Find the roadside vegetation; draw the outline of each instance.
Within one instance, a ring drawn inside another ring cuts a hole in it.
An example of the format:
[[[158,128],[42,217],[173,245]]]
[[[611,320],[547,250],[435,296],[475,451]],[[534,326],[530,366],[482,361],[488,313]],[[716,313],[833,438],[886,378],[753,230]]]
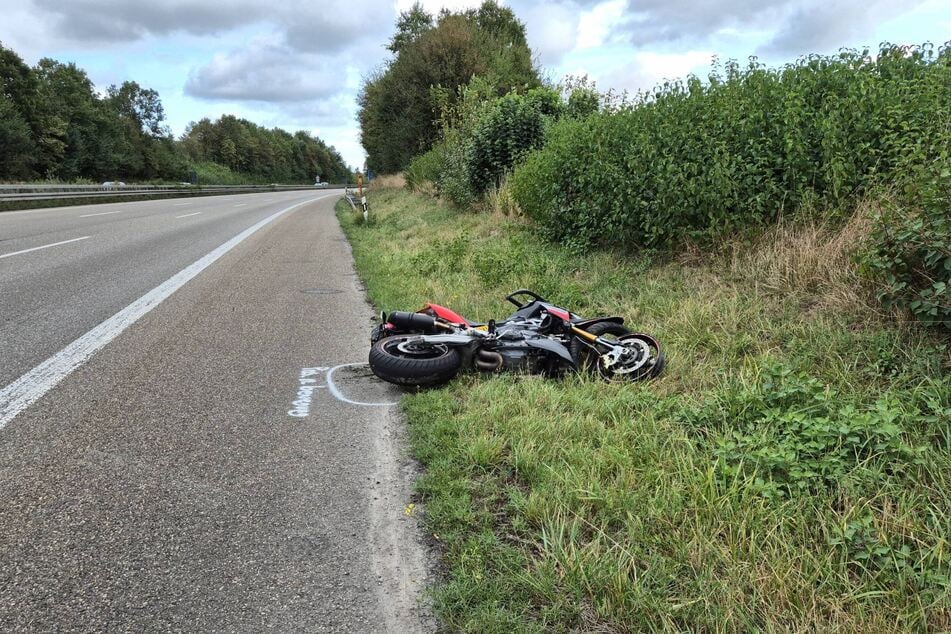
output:
[[[69,182],[125,180],[141,182],[186,182],[194,176],[199,184],[312,183],[318,174],[325,181],[343,182],[349,180],[350,171],[337,151],[304,131],[293,134],[280,129],[267,129],[229,115],[214,122],[204,119],[191,125],[181,139],[175,139],[165,123],[165,113],[158,93],[131,81],[109,87],[101,95],[84,71],[73,64],[44,59],[31,68],[13,51],[0,45],[0,182],[44,181]]]
[[[445,387],[404,397],[416,455],[427,469],[419,484],[430,530],[443,547],[445,579],[433,592],[447,629],[466,631],[943,631],[951,628],[951,480],[951,155],[951,49],[927,45],[805,57],[780,69],[723,62],[707,77],[672,81],[637,95],[601,94],[586,80],[509,86],[488,72],[430,88],[435,119],[424,135],[395,138],[402,154],[383,171],[403,171],[405,186],[372,190],[368,223],[343,204],[338,210],[372,301],[384,309],[410,309],[432,300],[481,321],[506,315],[505,294],[524,286],[582,314],[619,314],[664,344],[669,366],[659,381],[612,386],[584,377],[462,376]],[[396,39],[415,41],[434,27],[417,6],[398,25]],[[362,121],[366,150],[378,157],[373,128]]]
[[[716,247],[669,256],[625,255],[610,250],[579,254],[547,241],[525,219],[490,213],[464,213],[424,195],[393,189],[373,192],[369,224],[343,204],[339,212],[371,299],[383,309],[413,309],[429,299],[481,321],[506,315],[505,293],[526,286],[583,314],[624,314],[634,328],[659,336],[668,357],[668,369],[660,381],[614,386],[578,376],[556,381],[530,376],[463,376],[446,387],[404,397],[415,453],[427,469],[419,484],[429,529],[444,547],[445,579],[435,591],[438,611],[449,629],[469,631],[821,630],[876,631],[947,629],[951,624],[948,536],[951,532],[951,387],[948,340],[902,313],[883,309],[853,260],[874,231],[875,204],[863,203],[845,223],[777,224],[752,242],[723,240]]]

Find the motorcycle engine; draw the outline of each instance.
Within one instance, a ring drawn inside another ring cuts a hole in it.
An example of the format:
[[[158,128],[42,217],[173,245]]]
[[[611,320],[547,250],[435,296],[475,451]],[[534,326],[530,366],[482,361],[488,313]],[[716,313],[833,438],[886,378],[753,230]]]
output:
[[[541,319],[527,319],[514,322],[508,322],[500,326],[497,332],[499,345],[496,350],[502,357],[505,371],[533,373],[538,372],[540,362],[543,356],[538,349],[525,344],[525,339],[535,336],[540,325]]]

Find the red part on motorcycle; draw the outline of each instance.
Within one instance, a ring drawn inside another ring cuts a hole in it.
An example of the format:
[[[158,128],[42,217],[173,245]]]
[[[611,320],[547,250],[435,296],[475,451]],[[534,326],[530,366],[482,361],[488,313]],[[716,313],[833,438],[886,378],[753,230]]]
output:
[[[570,321],[570,315],[569,311],[565,310],[553,306],[549,306],[545,309],[555,317],[564,321]]]
[[[464,318],[450,309],[436,304],[428,303],[426,307],[434,312],[436,316],[451,323],[461,325],[469,325],[469,322]]]

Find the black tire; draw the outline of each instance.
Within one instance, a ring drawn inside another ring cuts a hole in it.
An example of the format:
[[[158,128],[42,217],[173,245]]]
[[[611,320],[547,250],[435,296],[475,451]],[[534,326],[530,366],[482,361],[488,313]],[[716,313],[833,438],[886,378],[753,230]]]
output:
[[[381,379],[398,385],[427,386],[443,383],[453,378],[457,373],[461,364],[461,356],[457,350],[444,345],[430,346],[428,351],[424,349],[417,353],[406,353],[397,346],[415,336],[391,336],[381,339],[372,346],[369,355],[369,365],[374,374]]]
[[[592,372],[596,370],[597,364],[597,355],[578,337],[574,337],[571,341],[569,350],[572,357],[581,371]],[[605,335],[617,337],[625,335],[631,334],[631,331],[622,325],[614,322],[597,322],[585,329],[586,332],[600,337]]]

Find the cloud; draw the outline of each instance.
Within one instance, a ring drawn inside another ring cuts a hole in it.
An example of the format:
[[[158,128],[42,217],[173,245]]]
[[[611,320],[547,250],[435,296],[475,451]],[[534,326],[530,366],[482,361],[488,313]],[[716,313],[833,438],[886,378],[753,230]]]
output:
[[[814,52],[822,52],[837,48],[871,34],[878,23],[914,9],[923,0],[909,0],[899,3],[888,0],[849,0],[833,3],[814,0],[793,10],[782,27],[766,45],[760,48],[761,53],[769,55],[798,55]]]
[[[590,10],[581,14],[578,24],[578,32],[577,47],[581,49],[602,46],[610,34],[612,25],[623,16],[627,4],[627,0],[608,0],[597,5]]]
[[[576,45],[579,10],[571,4],[531,4],[516,14],[525,21],[529,45],[542,64],[547,65],[557,64],[565,54],[574,49]]]
[[[682,78],[693,71],[710,63],[713,55],[713,51],[688,51],[683,53],[667,54],[648,52],[639,52],[632,55],[624,65],[601,74],[593,73],[592,76],[601,88],[610,88],[631,93],[648,90],[666,80]]]
[[[139,39],[147,35],[164,35],[176,32],[204,35],[218,33],[257,21],[266,15],[266,6],[252,0],[223,0],[219,2],[198,3],[185,0],[151,0],[147,2],[129,2],[125,0],[72,0],[66,3],[59,0],[34,0],[35,6],[51,15],[56,29],[62,35],[79,41],[130,41]]]
[[[33,0],[36,7],[48,15],[57,34],[75,41],[101,43],[134,41],[150,36],[159,37],[177,33],[185,33],[198,36],[214,35],[253,25],[265,25],[281,33],[287,45],[296,50],[312,52],[337,52],[362,41],[387,34],[396,16],[394,6],[377,0],[333,0],[317,3],[306,0],[291,0],[270,4],[255,0],[222,0],[199,2],[191,0],[149,0],[145,3],[122,0]],[[374,20],[360,19],[373,14]]]
[[[276,103],[326,99],[336,94],[345,87],[346,75],[333,59],[323,57],[303,55],[282,44],[256,42],[247,47],[224,54],[218,54],[207,64],[192,70],[185,85],[185,93],[190,96],[202,98],[235,101],[255,101]]]

